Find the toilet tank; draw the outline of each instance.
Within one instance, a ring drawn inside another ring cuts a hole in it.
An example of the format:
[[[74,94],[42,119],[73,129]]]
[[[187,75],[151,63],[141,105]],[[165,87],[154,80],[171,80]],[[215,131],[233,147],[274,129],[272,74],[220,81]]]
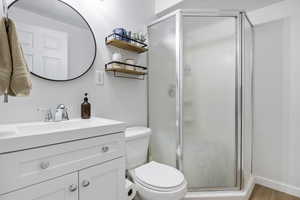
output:
[[[132,169],[143,164],[147,162],[147,157],[149,142],[150,141],[151,129],[146,127],[131,127],[126,129],[125,133],[126,151],[126,169]]]

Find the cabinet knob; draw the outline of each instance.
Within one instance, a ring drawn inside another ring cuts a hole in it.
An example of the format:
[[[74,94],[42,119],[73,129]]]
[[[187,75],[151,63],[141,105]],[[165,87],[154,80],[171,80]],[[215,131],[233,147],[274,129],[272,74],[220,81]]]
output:
[[[46,169],[50,166],[50,162],[46,161],[42,162],[40,165],[41,169]]]
[[[77,189],[77,185],[75,184],[73,184],[69,186],[69,191],[71,192],[75,192]]]
[[[87,180],[83,180],[82,185],[84,187],[88,187],[90,184],[91,183]]]
[[[108,146],[104,146],[103,148],[102,146],[102,151],[104,152],[108,152],[109,151],[109,147]]]

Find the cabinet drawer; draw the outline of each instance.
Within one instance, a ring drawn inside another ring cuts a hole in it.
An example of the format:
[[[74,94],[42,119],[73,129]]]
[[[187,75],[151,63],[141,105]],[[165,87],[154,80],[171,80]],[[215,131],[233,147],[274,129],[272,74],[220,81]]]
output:
[[[6,154],[0,155],[0,194],[6,193],[10,191],[49,179],[69,173],[85,168],[116,158],[123,156],[125,151],[124,137],[124,133],[119,133],[106,136],[92,138],[88,139],[65,143],[44,147]]]

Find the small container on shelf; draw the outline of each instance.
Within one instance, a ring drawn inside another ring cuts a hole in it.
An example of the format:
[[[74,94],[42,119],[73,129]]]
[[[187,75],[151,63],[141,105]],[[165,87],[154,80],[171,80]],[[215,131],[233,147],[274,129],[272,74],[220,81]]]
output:
[[[126,34],[126,30],[123,28],[115,28],[113,31],[114,35],[114,39],[120,40],[124,40]]]
[[[126,31],[126,36],[125,40],[128,42],[131,42],[132,34],[132,32],[130,31]]]
[[[139,35],[139,40],[143,43],[147,42],[146,41],[146,35],[144,33],[140,32]]]
[[[139,36],[138,33],[133,33],[133,38],[132,36],[133,41],[132,39],[132,44],[138,45],[139,44],[135,41],[139,40]]]
[[[125,59],[125,63],[130,65],[126,65],[126,69],[131,70],[136,70],[136,67],[134,65],[136,64],[136,60],[134,59]]]
[[[112,63],[111,66],[113,69],[124,69],[127,67],[125,65],[118,63]]]
[[[111,68],[116,69],[123,69],[126,67],[122,64],[121,63],[121,62],[123,58],[122,54],[118,52],[114,52],[112,55],[112,59],[113,63],[111,64]]]
[[[112,59],[111,57],[112,61],[121,61],[123,56],[122,55],[122,54],[118,52],[114,52],[112,55]]]

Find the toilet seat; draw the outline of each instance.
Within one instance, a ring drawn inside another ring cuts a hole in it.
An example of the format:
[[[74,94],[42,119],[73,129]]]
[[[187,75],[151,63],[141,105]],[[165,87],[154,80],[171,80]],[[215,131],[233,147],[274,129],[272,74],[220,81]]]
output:
[[[184,186],[186,186],[186,182],[183,174],[178,170],[172,167],[152,161],[152,162],[146,164],[142,166],[135,169],[134,171],[135,181],[139,183],[141,185],[149,189],[156,191],[166,192],[179,190],[180,189]]]

